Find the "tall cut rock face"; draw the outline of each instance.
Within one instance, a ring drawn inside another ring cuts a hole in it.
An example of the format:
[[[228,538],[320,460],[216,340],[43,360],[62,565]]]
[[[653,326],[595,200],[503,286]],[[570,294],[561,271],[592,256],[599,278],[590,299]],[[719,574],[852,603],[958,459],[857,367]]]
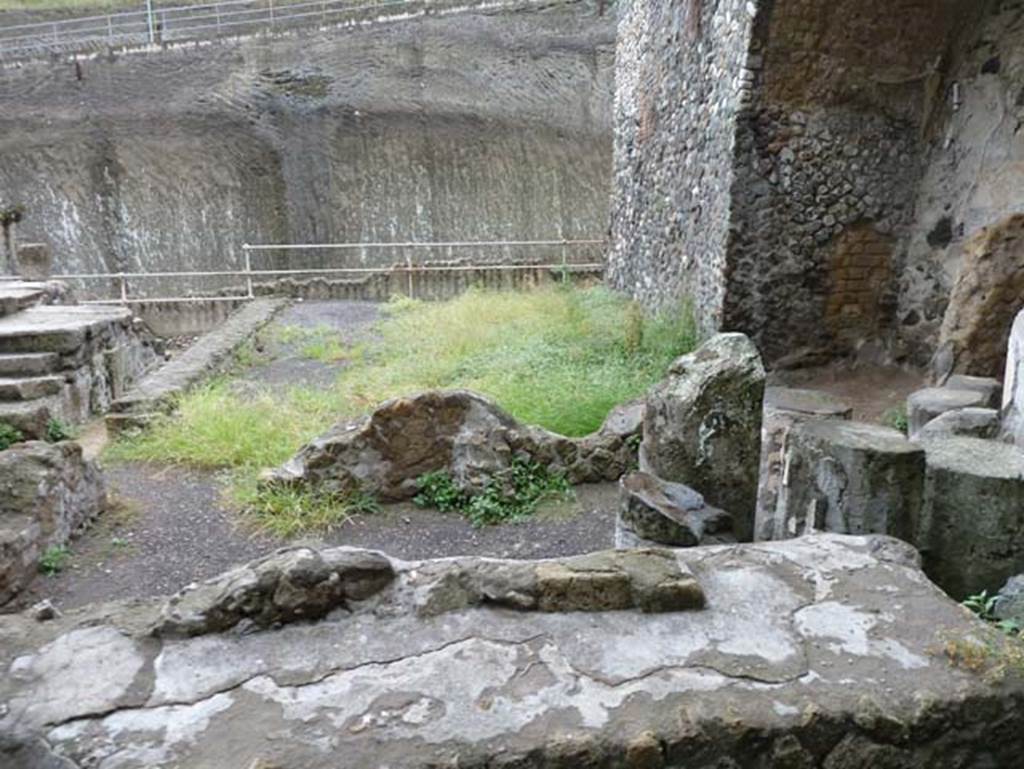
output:
[[[758,481],[765,372],[760,355],[750,339],[741,334],[721,334],[713,337],[693,353],[680,358],[670,367],[668,379],[653,388],[648,396],[641,453],[641,469],[665,480],[688,485],[701,494],[709,504],[729,511],[734,517],[736,537],[742,541],[752,540]]]

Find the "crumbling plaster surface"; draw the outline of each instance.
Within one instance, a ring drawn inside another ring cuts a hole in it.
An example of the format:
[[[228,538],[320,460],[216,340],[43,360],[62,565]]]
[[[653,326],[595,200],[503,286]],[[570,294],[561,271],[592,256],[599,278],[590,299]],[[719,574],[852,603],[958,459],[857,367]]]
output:
[[[932,653],[943,633],[968,636],[982,627],[923,578],[908,548],[892,540],[815,536],[780,544],[676,551],[705,588],[707,610],[654,615],[619,612],[591,614],[528,614],[492,608],[457,610],[425,619],[396,609],[394,599],[422,565],[398,563],[399,580],[382,602],[272,631],[240,632],[163,641],[146,634],[158,615],[159,601],[94,607],[44,624],[23,616],[0,617],[0,746],[20,769],[25,756],[60,755],[73,767],[249,766],[356,767],[565,767],[759,766],[784,758],[808,767],[937,765],[952,757],[963,767],[1010,766],[1024,746],[1019,727],[1022,690],[1015,682],[993,687],[976,674],[961,671]]]

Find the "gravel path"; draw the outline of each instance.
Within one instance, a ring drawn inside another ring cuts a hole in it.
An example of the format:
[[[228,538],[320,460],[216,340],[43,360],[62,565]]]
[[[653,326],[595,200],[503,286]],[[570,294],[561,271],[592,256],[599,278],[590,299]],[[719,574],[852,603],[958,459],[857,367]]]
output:
[[[61,574],[40,577],[16,602],[1,611],[15,610],[47,597],[64,610],[96,602],[166,594],[289,544],[348,545],[382,550],[398,558],[413,559],[472,554],[516,558],[551,557],[612,548],[617,489],[614,483],[579,487],[574,500],[548,504],[529,519],[503,526],[475,528],[458,515],[418,509],[412,504],[388,505],[377,514],[357,517],[327,534],[287,541],[255,533],[239,524],[238,516],[221,500],[222,485],[216,473],[183,467],[132,463],[105,468],[115,506],[71,545],[72,555]],[[291,385],[328,386],[345,363],[326,364],[301,358],[300,344],[276,344],[272,328],[259,362],[239,376],[247,383],[275,388]],[[272,326],[332,327],[348,345],[373,339],[373,323],[380,317],[377,305],[361,302],[306,302],[289,307],[278,316]]]

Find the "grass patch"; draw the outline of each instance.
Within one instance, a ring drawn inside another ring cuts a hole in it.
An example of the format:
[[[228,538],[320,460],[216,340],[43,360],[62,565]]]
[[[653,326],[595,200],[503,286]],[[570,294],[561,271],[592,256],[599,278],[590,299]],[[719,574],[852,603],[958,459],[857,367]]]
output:
[[[379,505],[373,496],[362,493],[342,495],[316,490],[282,487],[260,488],[252,477],[241,480],[231,491],[231,498],[243,511],[245,518],[257,528],[287,539],[312,531],[328,531],[341,525],[357,514],[371,514],[379,511]]]
[[[644,316],[636,305],[600,287],[585,290],[561,287],[527,292],[472,291],[445,303],[423,303],[403,299],[389,303],[378,329],[379,340],[355,350],[343,349],[338,335],[286,326],[272,331],[275,341],[303,346],[310,355],[341,355],[353,359],[332,388],[315,389],[298,386],[271,393],[240,392],[229,377],[218,379],[181,397],[175,415],[158,421],[148,431],[115,443],[107,452],[110,459],[178,463],[231,470],[231,496],[246,508],[279,510],[284,520],[303,507],[314,518],[330,523],[329,509],[352,509],[351,500],[258,499],[251,494],[259,469],[283,464],[302,445],[342,419],[366,413],[388,398],[434,388],[468,388],[489,396],[520,420],[572,437],[596,431],[612,408],[639,396],[663,376],[672,360],[695,347],[696,335],[691,313],[684,310],[654,318]],[[507,504],[480,501],[477,519],[508,517]]]

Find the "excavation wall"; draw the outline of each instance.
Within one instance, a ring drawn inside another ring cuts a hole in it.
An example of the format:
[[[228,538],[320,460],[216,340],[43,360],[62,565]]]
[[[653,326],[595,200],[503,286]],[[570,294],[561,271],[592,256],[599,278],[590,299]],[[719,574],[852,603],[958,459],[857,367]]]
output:
[[[240,264],[241,243],[601,237],[606,229],[611,160],[611,96],[615,29],[610,13],[600,18],[591,3],[569,1],[536,11],[476,12],[349,29],[296,32],[73,61],[53,61],[0,70],[0,197],[23,203],[27,212],[18,237],[51,241],[58,256],[58,271],[217,269]],[[406,254],[369,252],[265,254],[255,266],[301,267],[392,263]],[[511,256],[493,251],[477,254],[431,254],[432,258]],[[202,289],[224,282],[205,280]]]

